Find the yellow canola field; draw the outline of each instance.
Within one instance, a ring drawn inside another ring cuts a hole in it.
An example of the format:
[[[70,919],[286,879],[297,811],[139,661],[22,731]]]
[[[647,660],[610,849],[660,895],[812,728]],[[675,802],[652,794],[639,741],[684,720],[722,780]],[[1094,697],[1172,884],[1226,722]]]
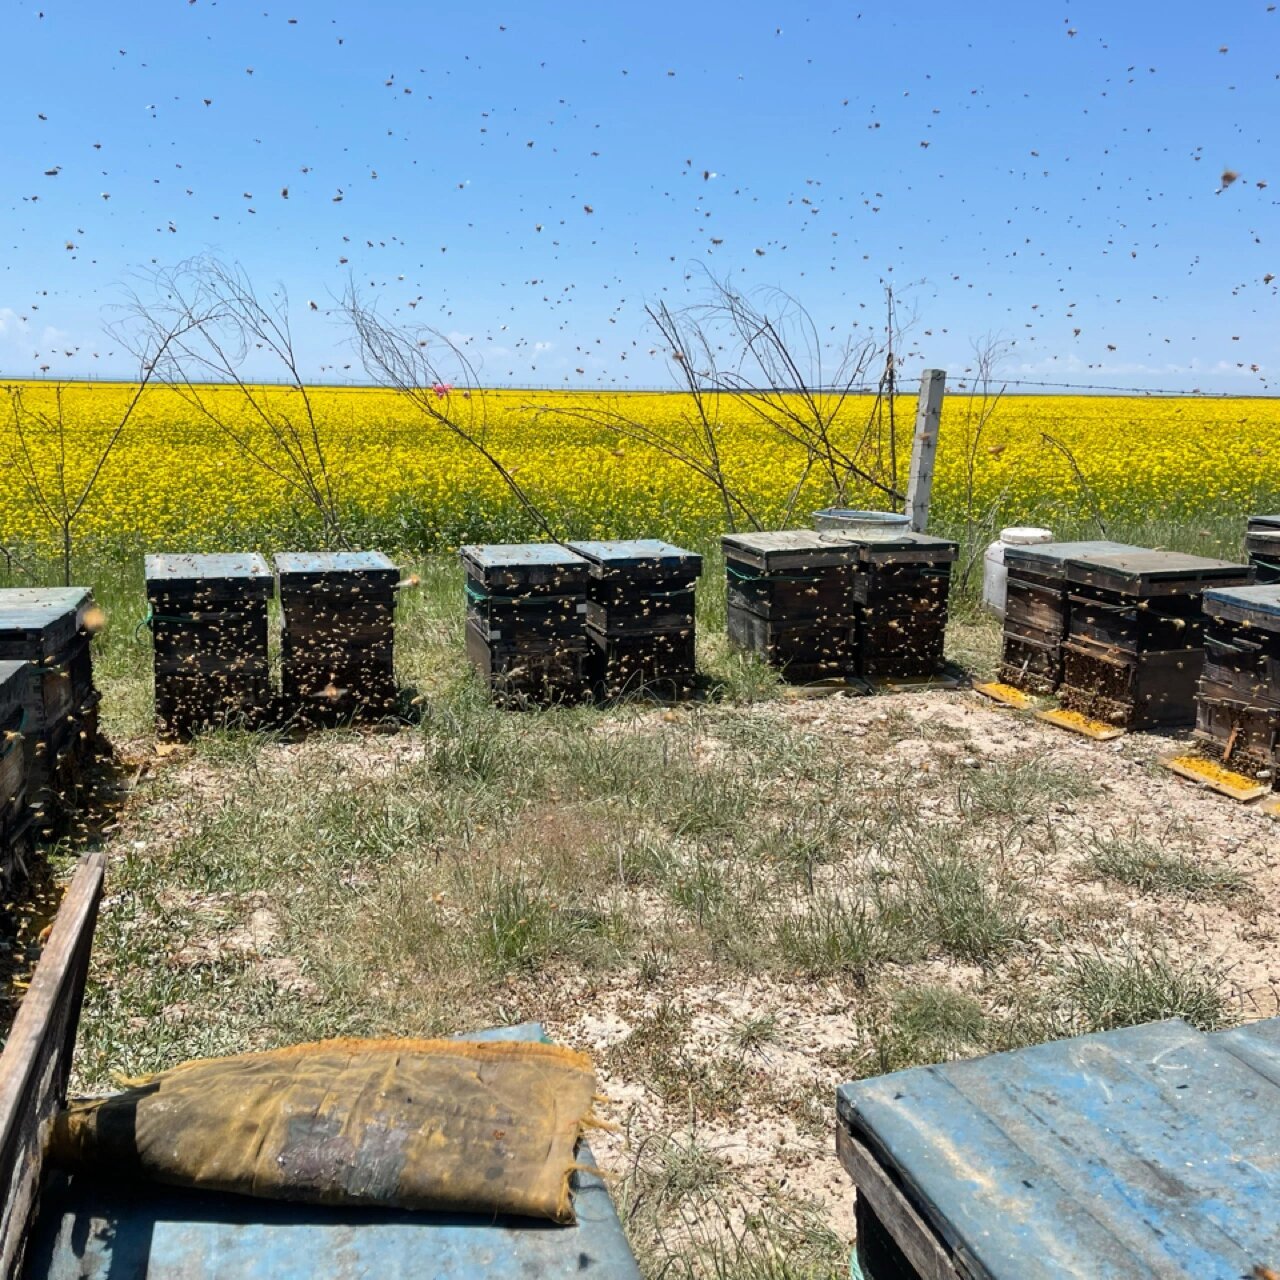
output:
[[[1280,401],[1255,399],[1012,396],[1002,399],[979,436],[977,405],[955,394],[944,405],[934,492],[934,528],[979,537],[1003,523],[1044,523],[1063,533],[1096,532],[1099,515],[1111,533],[1212,523],[1225,530],[1255,509],[1280,509]],[[132,554],[145,549],[202,550],[316,544],[320,524],[283,451],[233,388],[208,389],[208,404],[239,441],[166,387],[147,390],[73,525],[77,554]],[[654,536],[703,544],[725,528],[717,492],[677,460],[588,418],[597,411],[617,412],[686,444],[689,402],[678,395],[507,391],[476,393],[466,402],[456,390],[443,403],[476,430],[563,536]],[[537,530],[493,470],[476,453],[394,393],[375,389],[315,388],[310,395],[331,488],[350,541],[414,552],[445,548],[467,541],[535,537]],[[27,458],[46,497],[80,494],[133,391],[119,384],[69,384],[62,389],[60,432],[53,385],[23,384],[21,438],[9,404],[0,431],[0,546],[55,551],[59,537],[31,494]],[[800,446],[727,401],[717,435],[726,474],[766,525],[781,522],[806,463]],[[872,402],[852,398],[834,433],[848,449],[862,436]],[[795,501],[795,524],[832,497],[829,487],[812,471]],[[261,390],[278,421],[305,423],[299,394],[283,389]],[[904,481],[914,398],[899,400],[899,476]],[[855,488],[847,500],[882,507],[885,502]]]

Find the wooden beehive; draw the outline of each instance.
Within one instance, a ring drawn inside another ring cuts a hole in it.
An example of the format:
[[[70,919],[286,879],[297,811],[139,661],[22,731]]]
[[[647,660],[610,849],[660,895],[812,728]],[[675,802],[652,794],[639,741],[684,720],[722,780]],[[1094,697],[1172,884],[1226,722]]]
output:
[[[158,734],[167,737],[188,737],[204,728],[226,724],[250,728],[263,724],[271,709],[271,688],[268,661],[268,607],[273,585],[271,570],[262,556],[252,553],[207,555],[167,554],[146,556],[145,567],[148,619],[154,642],[155,703]]]
[[[1280,754],[1280,584],[1268,584],[1206,590],[1203,595],[1205,660],[1196,695],[1196,736],[1204,746],[1237,771],[1274,775]]]
[[[922,533],[904,531],[857,535],[859,566],[853,584],[853,595],[859,610],[858,673],[878,679],[903,679],[933,676],[943,665],[951,567],[959,551],[956,542]]]
[[[26,725],[26,687],[31,674],[30,664],[22,661],[0,660],[0,891],[5,891],[22,866],[26,842],[33,822],[27,794],[27,759],[24,749],[24,732]]]
[[[590,575],[587,592],[586,629],[590,644],[592,685],[605,697],[613,697],[649,689],[670,696],[686,696],[693,688],[695,673],[695,583],[701,571],[702,556],[656,539],[572,542],[568,546],[588,562]]]
[[[1246,554],[1255,571],[1255,581],[1261,584],[1280,583],[1280,515],[1256,515],[1249,517],[1245,542]]]
[[[518,705],[581,700],[590,690],[586,621],[589,563],[581,556],[557,543],[471,545],[461,548],[460,556],[466,575],[467,618],[466,643],[468,657],[496,698]]]
[[[1007,590],[999,680],[1032,693],[1054,693],[1062,682],[1063,646],[1069,632],[1070,604],[1065,562],[1072,557],[1117,553],[1139,549],[1113,541],[1076,541],[1007,546],[1003,557],[1007,571]]]
[[[858,667],[857,605],[852,594],[858,570],[858,542],[843,534],[808,529],[723,535],[727,584],[727,628],[730,641],[737,648],[760,655],[793,683],[856,675]]]
[[[394,710],[396,699],[394,664],[394,614],[400,574],[394,563],[380,552],[329,552],[321,553],[279,553],[275,559],[283,624],[281,665],[284,712],[294,720],[306,723],[332,723],[356,718],[385,716]]]
[[[23,690],[23,737],[28,797],[44,831],[53,832],[76,810],[85,767],[97,747],[97,694],[94,686],[87,617],[93,597],[87,588],[0,588],[0,659],[25,661],[28,670]]]
[[[1245,585],[1250,581],[1250,567],[1176,552],[1128,549],[1121,552],[1067,558],[1070,614],[1069,634],[1063,648],[1062,702],[1071,710],[1131,729],[1190,723],[1195,719],[1195,689],[1204,663],[1204,620],[1201,595],[1206,588]]]

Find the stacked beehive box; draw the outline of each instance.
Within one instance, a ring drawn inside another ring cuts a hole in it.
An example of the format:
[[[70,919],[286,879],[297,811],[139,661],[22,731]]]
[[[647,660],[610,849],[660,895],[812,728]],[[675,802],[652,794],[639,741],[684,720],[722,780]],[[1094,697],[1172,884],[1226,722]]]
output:
[[[858,674],[877,679],[905,679],[927,677],[939,671],[943,664],[951,568],[958,551],[956,542],[909,530],[857,535],[859,564],[853,583],[853,596],[858,608]]]
[[[1245,544],[1246,554],[1255,571],[1255,581],[1262,584],[1280,583],[1280,515],[1256,515],[1249,517]]]
[[[493,544],[462,547],[460,555],[466,574],[467,615],[466,642],[468,657],[496,697],[519,704],[578,701],[589,692],[586,616],[590,564],[581,556],[559,544]]]
[[[1275,776],[1280,754],[1280,584],[1269,584],[1206,590],[1203,595],[1205,660],[1196,698],[1196,737],[1235,770]]]
[[[271,570],[260,555],[245,553],[217,555],[147,555],[145,569],[150,626],[154,640],[155,702],[158,732],[163,736],[186,737],[203,728],[220,725],[257,726],[268,716],[272,700],[268,660],[268,605],[273,587]]]
[[[854,598],[854,583],[858,573],[858,542],[839,533],[798,530],[779,531],[725,535],[722,539],[727,574],[727,625],[730,642],[742,650],[758,653],[795,683],[856,675],[858,673],[858,605]]]
[[[23,695],[23,739],[28,797],[43,832],[58,830],[75,811],[79,803],[85,767],[97,749],[97,694],[94,687],[87,617],[92,606],[92,593],[84,588],[9,588],[0,590],[0,659],[18,660],[27,664]]]
[[[358,717],[380,717],[391,713],[397,700],[394,667],[394,616],[400,571],[387,556],[377,552],[341,552],[333,553],[281,553],[275,557],[283,622],[281,666],[284,712],[297,722],[332,723]]]
[[[1069,635],[1064,647],[1062,701],[1070,709],[1110,723],[1133,729],[1188,723],[1195,719],[1195,692],[1204,662],[1204,620],[1201,595],[1206,588],[1248,584],[1251,572],[1247,566],[1174,552],[1128,550],[1116,553],[1073,557],[1067,560],[1070,614]]]
[[[1007,546],[1004,552],[1007,580],[1000,681],[1029,692],[1048,694],[1056,691],[1062,682],[1063,646],[1068,634],[1070,612],[1066,565],[1069,557],[1118,553],[1138,549],[1112,541],[1076,541]]]
[[[639,540],[571,542],[569,548],[589,562],[590,579],[587,592],[586,633],[591,646],[592,683],[605,698],[647,689],[678,698],[691,692],[695,673],[695,583],[701,571],[700,555],[651,538]]]
[[[4,891],[22,866],[26,840],[32,824],[31,808],[28,804],[26,758],[24,751],[25,706],[29,664],[20,661],[0,660],[0,891]]]

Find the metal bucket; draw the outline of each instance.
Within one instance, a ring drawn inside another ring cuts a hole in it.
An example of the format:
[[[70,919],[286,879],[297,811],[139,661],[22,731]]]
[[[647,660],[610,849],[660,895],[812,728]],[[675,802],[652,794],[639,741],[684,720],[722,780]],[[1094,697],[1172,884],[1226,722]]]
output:
[[[910,527],[910,518],[901,512],[867,511],[839,508],[828,508],[813,512],[813,528],[818,531],[834,531],[852,534],[881,534],[907,531]]]

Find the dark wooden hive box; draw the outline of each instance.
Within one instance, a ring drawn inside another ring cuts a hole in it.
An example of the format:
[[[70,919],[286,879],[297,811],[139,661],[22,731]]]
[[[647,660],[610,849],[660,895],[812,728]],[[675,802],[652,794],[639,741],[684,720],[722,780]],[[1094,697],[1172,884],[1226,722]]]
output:
[[[81,763],[96,750],[97,730],[96,704],[98,696],[94,686],[87,618],[93,595],[87,588],[66,588],[9,588],[0,590],[0,659],[26,661],[27,675],[22,684],[23,712],[23,749],[28,799],[51,831],[75,809]]]
[[[859,538],[859,570],[854,583],[854,597],[860,607],[859,626],[859,673],[869,677],[895,679],[927,677],[943,667],[951,568],[958,554],[958,544],[950,540],[908,530],[854,536]]]
[[[1066,571],[1068,558],[1140,550],[1127,544],[1103,540],[1011,545],[1005,551],[1007,581],[1002,658],[998,678],[1015,687],[1037,693],[1053,693],[1062,682],[1062,643],[1069,632],[1070,600]]]
[[[394,666],[394,620],[400,570],[385,554],[373,551],[278,553],[275,563],[283,621],[281,662],[282,690],[286,714],[304,721],[333,722],[366,716],[383,716],[393,709],[396,698]]]
[[[557,543],[471,545],[462,548],[459,555],[466,573],[467,613],[466,646],[469,659],[496,697],[514,705],[580,700],[589,688],[586,612],[590,565],[582,556]]]
[[[258,725],[270,709],[271,693],[268,659],[268,608],[273,589],[273,576],[265,558],[253,553],[227,554],[155,554],[146,556],[145,571],[150,626],[154,644],[156,727],[162,736],[187,737],[205,727],[224,724]]]
[[[586,611],[586,633],[589,643],[589,674],[594,688],[601,697],[612,698],[631,693],[649,692],[677,698],[689,695],[695,682],[695,585],[702,568],[701,555],[656,539],[627,540],[570,542],[569,547],[590,564]]]
[[[1206,618],[1205,661],[1196,699],[1196,738],[1234,769],[1274,776],[1280,761],[1280,584],[1258,584],[1250,586],[1207,590],[1202,599]]]
[[[1245,541],[1246,556],[1254,568],[1256,581],[1263,584],[1280,582],[1280,515],[1249,517]]]
[[[24,748],[26,686],[31,674],[30,664],[16,660],[2,660],[0,664],[0,890],[5,890],[22,863],[23,843],[32,823],[27,791],[27,758]]]
[[[635,540],[570,542],[570,548],[590,563],[586,618],[587,626],[610,637],[690,630],[695,626],[695,583],[701,572],[701,555],[652,538]]]
[[[1071,709],[1132,729],[1190,723],[1196,718],[1195,693],[1204,662],[1202,595],[1207,588],[1246,585],[1252,574],[1248,566],[1181,553],[1140,549],[1068,558],[1067,575],[1071,597],[1070,632],[1064,650],[1063,702]]]
[[[722,539],[727,577],[727,626],[730,642],[739,649],[759,654],[790,681],[801,682],[858,674],[857,605],[853,593],[858,570],[858,540],[842,533],[807,530],[780,531],[725,535]]]

